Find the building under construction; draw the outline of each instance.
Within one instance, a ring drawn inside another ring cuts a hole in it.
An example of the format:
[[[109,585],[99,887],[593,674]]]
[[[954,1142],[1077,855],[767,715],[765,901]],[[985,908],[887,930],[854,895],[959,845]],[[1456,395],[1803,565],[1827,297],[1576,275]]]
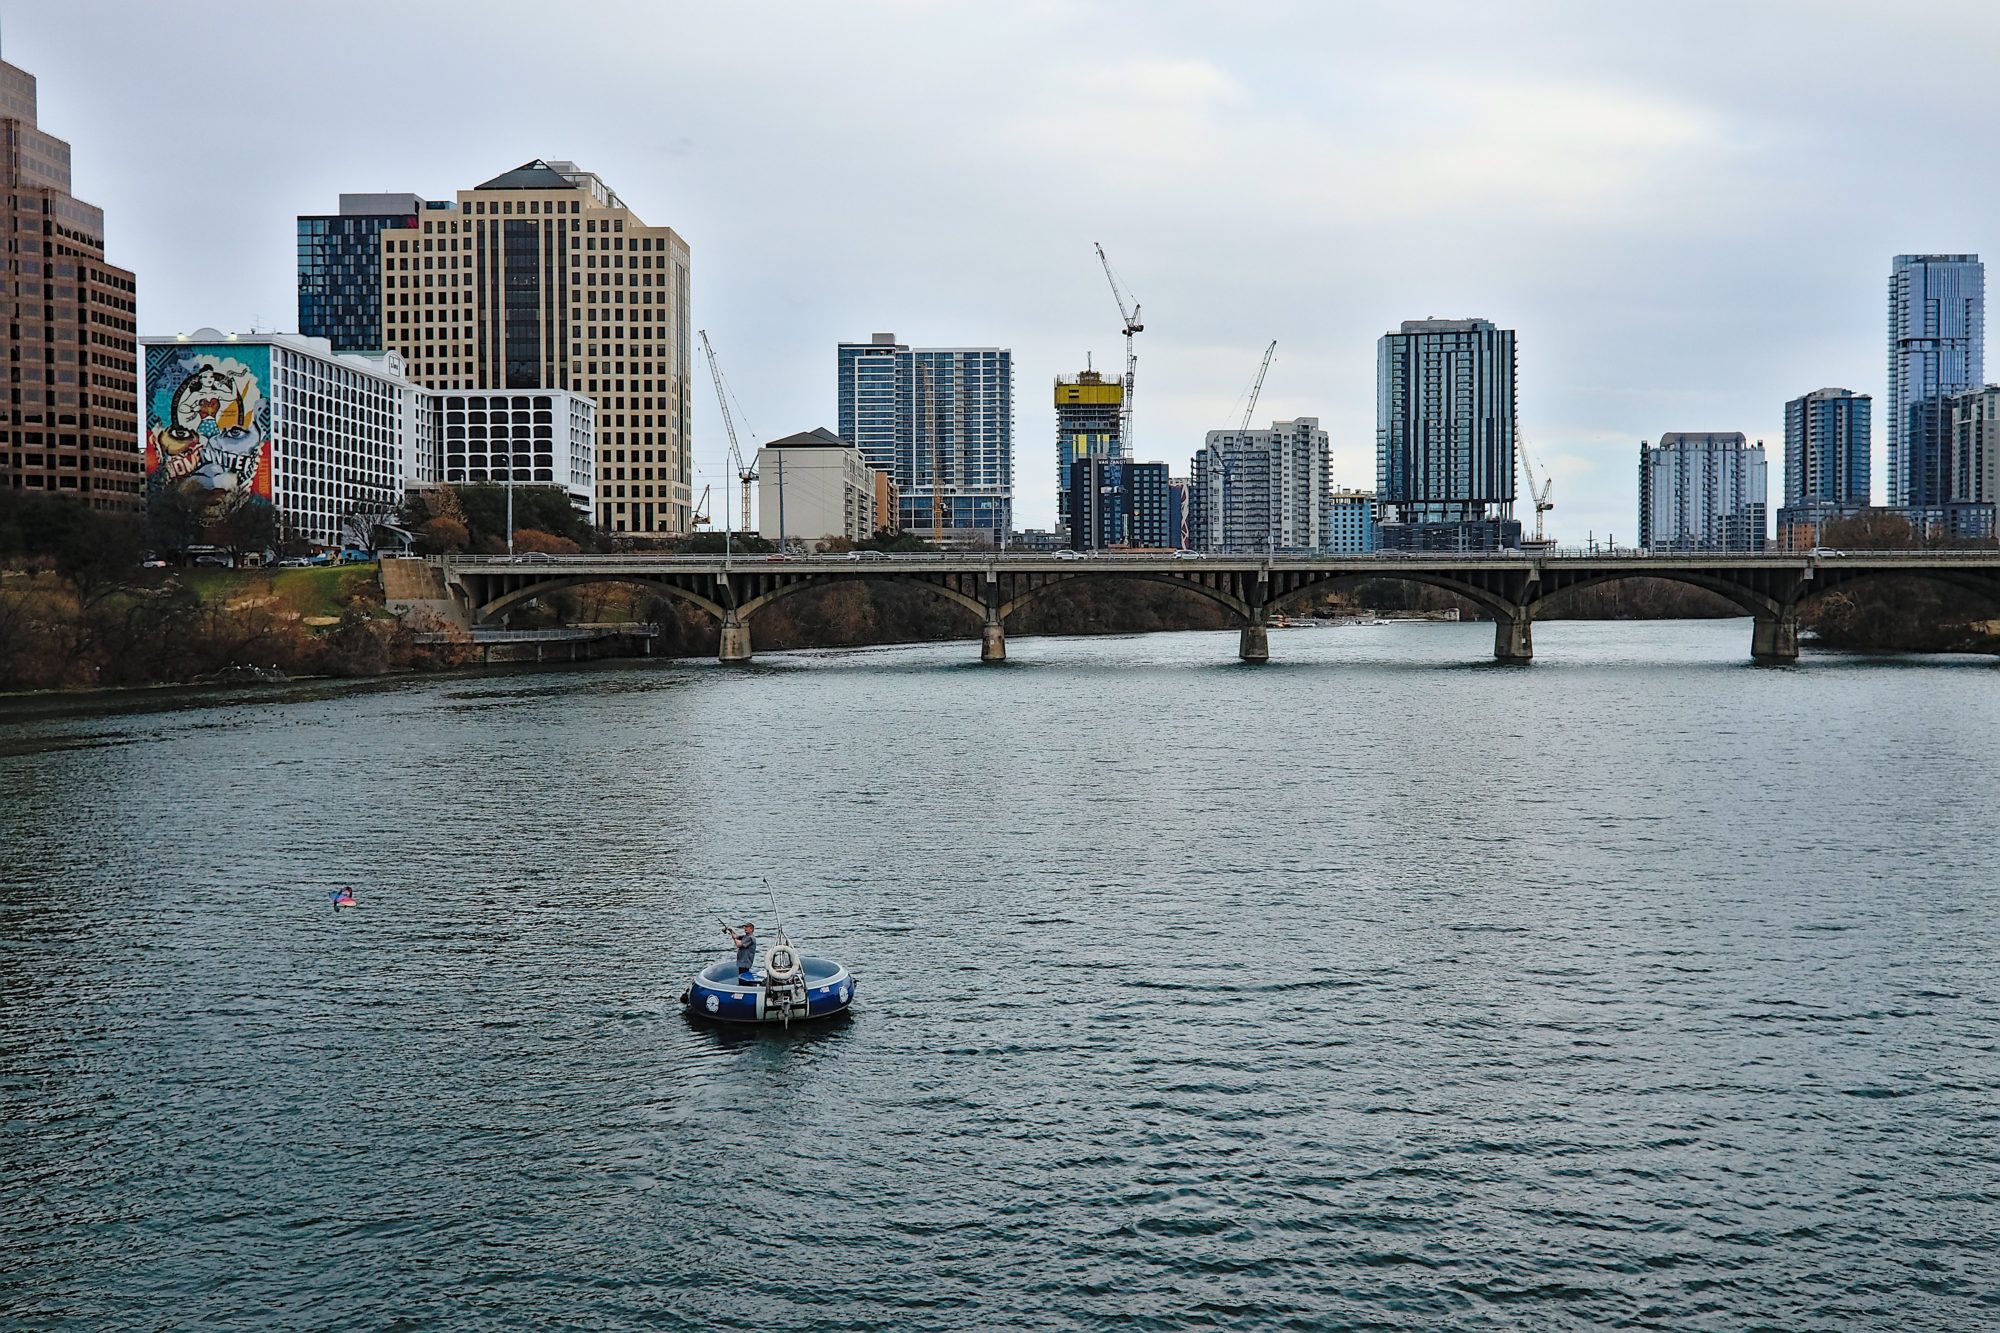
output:
[[[1083,460],[1124,458],[1127,452],[1121,432],[1121,418],[1124,405],[1124,387],[1117,379],[1108,380],[1095,370],[1087,370],[1072,377],[1057,377],[1054,388],[1054,402],[1057,418],[1057,463],[1058,531],[1067,537],[1069,528],[1073,464]]]

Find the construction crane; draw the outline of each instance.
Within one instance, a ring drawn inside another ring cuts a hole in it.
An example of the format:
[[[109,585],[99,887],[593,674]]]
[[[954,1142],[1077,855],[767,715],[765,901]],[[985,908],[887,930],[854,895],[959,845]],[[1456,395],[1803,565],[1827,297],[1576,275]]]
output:
[[[711,373],[729,443],[729,464],[742,484],[741,515],[741,531],[748,533],[751,529],[751,507],[750,486],[758,479],[755,470],[745,464],[738,442],[736,429],[729,405],[730,395],[708,336],[704,329],[698,332]]]
[[[1140,305],[1134,300],[1127,309],[1127,295],[1113,272],[1101,243],[1093,242],[1094,246],[1114,295],[1121,316],[1126,352],[1126,368],[1121,399],[1120,434],[1121,444],[1126,457],[1133,457],[1132,424],[1136,369],[1135,335],[1143,330]]]
[[[1274,339],[1266,349],[1249,395],[1238,433],[1245,433],[1250,429],[1250,425],[1266,374],[1272,361],[1277,343]]]
[[[693,526],[706,526],[712,523],[709,508],[712,490],[712,485],[705,485],[702,493],[694,506],[690,521]]]
[[[1540,487],[1536,487],[1535,475],[1525,441],[1517,441],[1517,454],[1526,482],[1526,488],[1534,509],[1535,521],[1533,542],[1539,547],[1549,544],[1545,538],[1543,516],[1554,507],[1550,497],[1553,479],[1544,474]]]

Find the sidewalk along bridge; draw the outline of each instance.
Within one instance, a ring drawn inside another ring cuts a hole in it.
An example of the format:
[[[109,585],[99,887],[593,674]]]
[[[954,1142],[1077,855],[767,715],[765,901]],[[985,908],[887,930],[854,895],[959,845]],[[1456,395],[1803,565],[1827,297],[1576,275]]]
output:
[[[1239,657],[1249,663],[1269,660],[1268,619],[1283,603],[1357,579],[1392,579],[1439,588],[1463,597],[1491,616],[1495,627],[1494,658],[1514,664],[1532,661],[1532,627],[1538,610],[1556,594],[1635,577],[1664,579],[1708,590],[1730,600],[1753,619],[1751,657],[1761,662],[1791,662],[1798,657],[1798,606],[1804,598],[1884,575],[1920,577],[1983,593],[2000,609],[2000,552],[1898,551],[1893,552],[1724,554],[1487,554],[1318,557],[1097,555],[1081,558],[973,552],[804,557],[623,555],[435,557],[454,603],[473,627],[500,625],[514,608],[561,589],[602,582],[636,583],[713,617],[720,626],[718,657],[722,662],[748,662],[752,655],[751,626],[756,613],[775,602],[837,581],[884,580],[920,585],[983,620],[981,661],[1005,661],[1005,625],[1010,614],[1039,598],[1058,597],[1078,579],[1144,580],[1175,586],[1224,606],[1241,622]]]

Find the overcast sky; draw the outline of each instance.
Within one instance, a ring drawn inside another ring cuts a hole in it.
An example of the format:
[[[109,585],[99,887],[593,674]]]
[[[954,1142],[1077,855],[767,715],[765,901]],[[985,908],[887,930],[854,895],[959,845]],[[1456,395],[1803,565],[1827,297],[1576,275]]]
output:
[[[340,191],[406,190],[441,199],[533,157],[569,158],[602,175],[648,223],[673,225],[692,245],[695,324],[708,329],[758,438],[835,423],[834,343],[888,330],[917,345],[1001,345],[1015,351],[1017,524],[1048,527],[1054,516],[1052,377],[1121,358],[1118,315],[1090,245],[1100,239],[1143,309],[1135,449],[1182,472],[1202,435],[1237,412],[1265,343],[1279,340],[1258,418],[1317,415],[1332,433],[1337,484],[1373,486],[1375,339],[1405,318],[1479,316],[1518,330],[1520,428],[1555,479],[1555,535],[1636,535],[1636,444],[1672,430],[1739,430],[1769,443],[1773,509],[1781,499],[1783,402],[1825,384],[1876,395],[1876,495],[1882,487],[1886,270],[1895,252],[2000,252],[2000,180],[1991,139],[2000,119],[2000,5],[1807,3],[1203,3],[560,3],[278,0],[214,13],[134,0],[44,0],[4,5],[5,57],[40,77],[42,127],[74,143],[77,193],[106,209],[110,259],[137,271],[141,332],[295,326],[294,215],[335,211]],[[723,440],[706,376],[695,384],[697,484],[720,483]]]

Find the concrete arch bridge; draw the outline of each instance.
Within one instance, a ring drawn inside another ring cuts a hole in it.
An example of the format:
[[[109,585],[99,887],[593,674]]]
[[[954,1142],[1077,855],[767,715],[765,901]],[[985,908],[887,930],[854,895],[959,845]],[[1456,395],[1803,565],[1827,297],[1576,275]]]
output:
[[[1461,596],[1490,614],[1495,626],[1494,658],[1521,664],[1533,660],[1532,627],[1538,610],[1556,594],[1633,577],[1664,579],[1704,589],[1730,600],[1753,619],[1751,656],[1758,661],[1789,662],[1798,657],[1798,607],[1803,598],[1884,574],[1921,577],[1986,594],[2000,611],[2000,552],[1915,551],[1897,552],[1722,554],[1488,554],[1315,557],[1100,555],[1073,558],[987,553],[858,554],[800,558],[624,555],[435,557],[454,605],[474,628],[498,624],[515,608],[560,589],[611,581],[639,584],[714,617],[720,625],[718,660],[745,663],[752,657],[751,625],[759,610],[783,599],[838,581],[887,580],[917,585],[983,619],[981,660],[1005,660],[1005,625],[1010,614],[1037,599],[1059,597],[1078,579],[1149,581],[1175,586],[1227,608],[1241,623],[1239,656],[1249,663],[1269,660],[1268,616],[1281,604],[1344,581],[1387,578],[1439,588]]]

